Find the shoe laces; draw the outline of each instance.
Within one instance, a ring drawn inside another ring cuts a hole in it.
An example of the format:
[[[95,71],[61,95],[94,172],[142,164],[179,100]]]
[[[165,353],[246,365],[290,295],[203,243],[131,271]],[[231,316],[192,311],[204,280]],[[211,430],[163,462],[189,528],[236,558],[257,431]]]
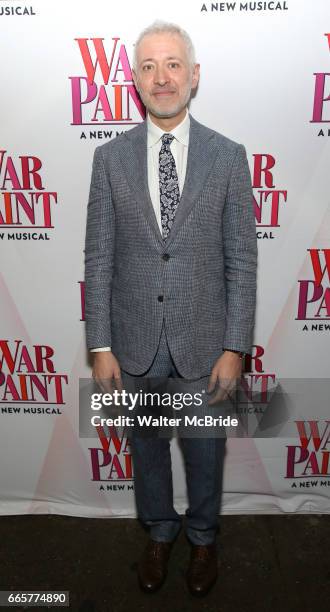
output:
[[[168,552],[168,547],[166,542],[161,542],[153,541],[155,542],[150,542],[148,551],[150,555],[154,558],[159,558],[161,557]]]

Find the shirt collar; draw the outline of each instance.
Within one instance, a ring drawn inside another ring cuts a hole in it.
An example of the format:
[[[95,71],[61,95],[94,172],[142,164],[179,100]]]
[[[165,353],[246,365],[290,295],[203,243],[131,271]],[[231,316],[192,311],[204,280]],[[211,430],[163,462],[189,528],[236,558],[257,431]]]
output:
[[[175,138],[178,141],[185,146],[188,146],[189,137],[190,119],[189,114],[187,109],[184,119],[170,132]],[[169,133],[163,130],[153,122],[148,113],[147,118],[147,136],[148,142],[147,144],[148,148],[153,146],[160,140],[164,133]]]

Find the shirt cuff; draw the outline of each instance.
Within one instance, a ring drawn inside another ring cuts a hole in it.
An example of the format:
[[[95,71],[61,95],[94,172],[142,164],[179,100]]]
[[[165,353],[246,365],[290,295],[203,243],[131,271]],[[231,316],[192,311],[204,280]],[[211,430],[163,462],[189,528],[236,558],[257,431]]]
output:
[[[92,352],[100,352],[111,351],[111,347],[100,347],[98,348],[93,348],[89,350]]]

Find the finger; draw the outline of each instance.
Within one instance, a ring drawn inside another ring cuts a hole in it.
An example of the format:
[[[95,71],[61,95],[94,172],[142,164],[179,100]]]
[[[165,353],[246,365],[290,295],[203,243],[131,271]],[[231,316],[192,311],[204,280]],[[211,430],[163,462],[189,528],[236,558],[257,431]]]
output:
[[[220,378],[216,380],[216,383],[214,387],[214,395],[210,398],[209,405],[213,405],[217,403],[218,402],[223,400],[225,396],[225,389],[222,384],[222,380]]]
[[[123,391],[123,385],[121,375],[120,369],[119,371],[115,373],[114,378],[116,386],[116,387],[120,393]]]
[[[102,380],[103,379],[99,379],[97,376],[93,374],[93,376],[94,382],[101,391],[103,394],[104,390]]]
[[[210,376],[207,389],[207,393],[211,393],[214,391],[216,383],[217,383],[217,374],[213,371],[212,371]]]
[[[236,401],[237,403],[238,384],[237,379],[233,379],[226,387],[226,392],[227,398],[233,405]]]
[[[103,390],[106,393],[113,394],[114,388],[113,382],[111,378],[103,378],[105,379],[101,379],[101,382]]]
[[[226,394],[225,390],[221,387],[219,387],[216,392],[214,396],[213,396],[209,399],[208,404],[212,406],[219,402],[224,400],[226,396]]]

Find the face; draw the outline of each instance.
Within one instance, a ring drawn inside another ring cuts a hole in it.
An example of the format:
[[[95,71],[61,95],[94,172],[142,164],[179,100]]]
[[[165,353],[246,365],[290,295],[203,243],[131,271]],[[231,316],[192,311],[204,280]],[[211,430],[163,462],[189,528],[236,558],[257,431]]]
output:
[[[133,71],[133,78],[142,100],[150,114],[155,118],[176,118],[180,119],[184,117],[186,107],[190,97],[192,89],[196,88],[199,78],[199,65],[195,64],[193,68],[188,57],[186,46],[180,35],[165,32],[146,35],[141,41],[137,49],[136,61],[136,71]]]

